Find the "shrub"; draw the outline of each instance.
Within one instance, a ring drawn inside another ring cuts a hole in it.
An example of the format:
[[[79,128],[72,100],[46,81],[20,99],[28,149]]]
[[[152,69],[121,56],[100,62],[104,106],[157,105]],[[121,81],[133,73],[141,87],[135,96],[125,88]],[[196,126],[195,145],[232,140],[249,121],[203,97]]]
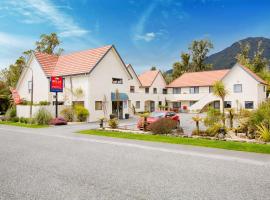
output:
[[[50,122],[52,118],[52,116],[50,112],[44,108],[41,108],[36,114],[34,120],[35,118],[35,122],[40,125],[48,125]]]
[[[259,125],[257,125],[257,133],[259,137],[259,139],[265,142],[270,142],[270,131],[268,127],[267,127],[262,123]]]
[[[118,127],[118,123],[119,125],[118,120],[117,118],[112,118],[114,119],[110,119],[108,122],[109,127],[113,129],[119,128]]]
[[[50,105],[50,102],[46,101],[41,101],[40,100],[39,105]]]
[[[205,131],[201,130],[197,131],[199,130],[196,129],[192,131],[192,135],[206,136],[207,135]]]
[[[250,118],[250,122],[253,126],[257,127],[257,125],[261,125],[262,122],[266,127],[270,127],[270,100],[259,105],[258,109],[252,112]]]
[[[20,117],[19,120],[20,123],[26,123],[26,118],[22,117]]]
[[[89,111],[87,109],[80,105],[78,105],[74,107],[75,109],[76,116],[78,121],[82,122],[86,121],[86,120],[89,115]]]
[[[169,134],[173,132],[171,131],[177,127],[177,122],[174,120],[172,120],[167,118],[163,118],[155,122],[150,124],[148,128],[149,128],[150,131],[154,134]]]
[[[209,107],[207,112],[207,116],[205,117],[204,122],[205,126],[211,126],[217,123],[221,122],[222,118],[222,116],[220,112],[221,111],[213,108],[214,107]]]
[[[62,117],[68,122],[70,122],[74,121],[75,115],[74,109],[71,107],[66,107],[68,108],[64,108],[61,112]]]
[[[216,123],[210,126],[206,129],[206,133],[208,136],[212,136],[212,137],[217,135],[220,131],[221,128],[224,128],[223,124],[219,123]]]
[[[10,121],[15,122],[19,122],[19,117],[14,117],[10,119]]]
[[[5,119],[8,121],[15,117],[16,117],[16,107],[12,107],[8,109],[5,115]]]

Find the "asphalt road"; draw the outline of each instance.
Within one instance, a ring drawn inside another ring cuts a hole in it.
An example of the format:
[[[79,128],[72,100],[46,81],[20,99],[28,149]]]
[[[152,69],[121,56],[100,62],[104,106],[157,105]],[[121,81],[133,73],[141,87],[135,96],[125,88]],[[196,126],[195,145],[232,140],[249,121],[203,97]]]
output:
[[[270,199],[270,155],[265,155],[195,147],[138,141],[82,135],[71,133],[79,128],[75,126],[66,128],[30,129],[25,129],[14,127],[0,126],[0,199],[6,200],[13,199],[44,199],[48,200],[61,199],[106,199],[110,200],[115,199],[119,200],[136,199],[190,199],[237,200],[260,199],[265,200]]]

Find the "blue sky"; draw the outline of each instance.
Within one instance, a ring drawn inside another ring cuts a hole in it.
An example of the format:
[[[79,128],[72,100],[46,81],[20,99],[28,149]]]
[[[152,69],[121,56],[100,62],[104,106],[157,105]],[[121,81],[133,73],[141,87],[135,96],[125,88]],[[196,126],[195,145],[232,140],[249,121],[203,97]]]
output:
[[[154,65],[163,70],[169,69],[173,62],[177,61],[181,52],[187,51],[189,45],[193,39],[210,39],[214,44],[214,49],[211,53],[219,51],[240,39],[251,36],[259,36],[270,37],[270,1],[266,0],[0,0],[0,68],[3,68],[14,62],[17,57],[25,50],[34,49],[34,43],[42,33],[57,32],[60,37],[65,53],[111,44],[115,45],[125,62],[133,65],[136,71],[140,73]]]

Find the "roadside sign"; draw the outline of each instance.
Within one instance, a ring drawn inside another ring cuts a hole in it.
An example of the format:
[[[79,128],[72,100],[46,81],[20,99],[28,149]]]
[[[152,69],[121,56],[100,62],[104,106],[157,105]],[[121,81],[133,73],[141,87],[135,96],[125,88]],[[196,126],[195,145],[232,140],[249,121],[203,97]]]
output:
[[[63,77],[51,77],[50,84],[50,92],[63,92]]]

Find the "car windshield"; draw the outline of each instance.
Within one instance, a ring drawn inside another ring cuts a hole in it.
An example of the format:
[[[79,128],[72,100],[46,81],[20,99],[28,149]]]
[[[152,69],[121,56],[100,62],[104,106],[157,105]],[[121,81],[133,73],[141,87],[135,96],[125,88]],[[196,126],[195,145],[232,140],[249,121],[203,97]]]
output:
[[[165,117],[165,113],[161,112],[153,112],[151,113],[150,113],[149,117],[158,118]]]

